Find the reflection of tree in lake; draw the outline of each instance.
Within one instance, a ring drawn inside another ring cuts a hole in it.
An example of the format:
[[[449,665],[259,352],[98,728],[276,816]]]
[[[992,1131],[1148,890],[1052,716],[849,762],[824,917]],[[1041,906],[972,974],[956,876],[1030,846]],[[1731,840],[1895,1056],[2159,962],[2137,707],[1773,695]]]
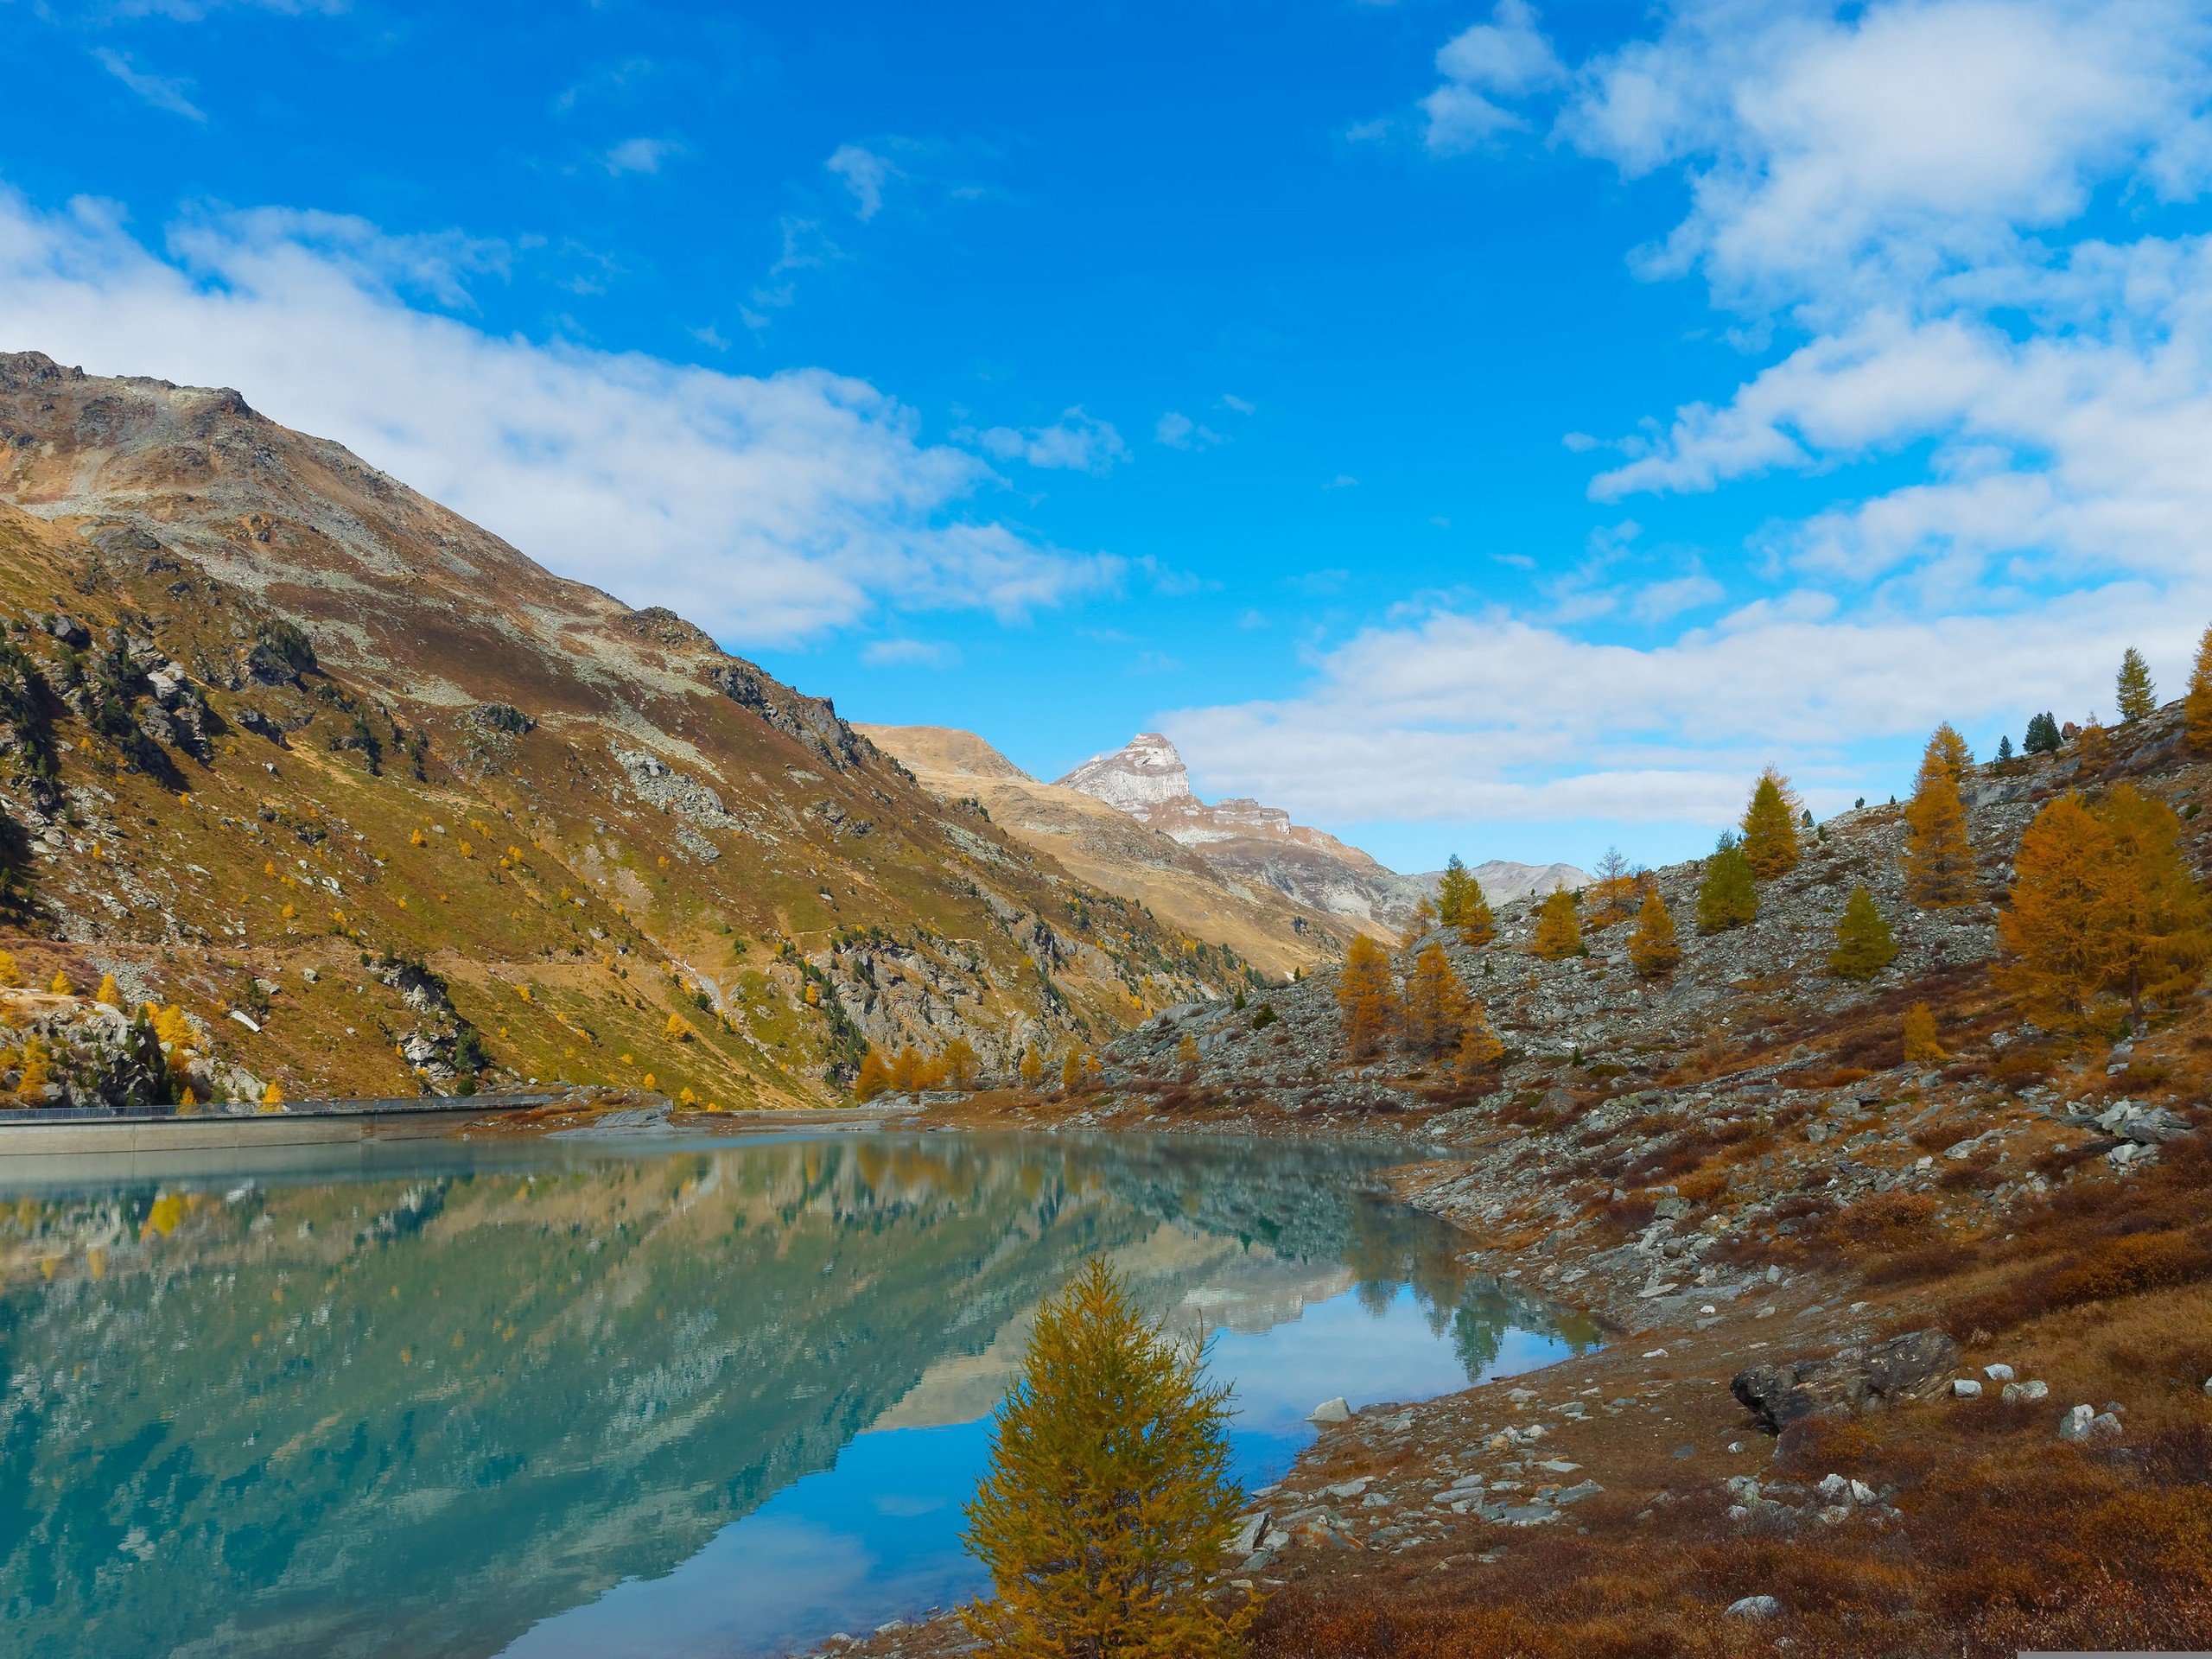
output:
[[[1169,1224],[1321,1265],[1348,1264],[1366,1281],[1410,1283],[1438,1318],[1461,1305],[1447,1230],[1354,1187],[1375,1157],[1327,1147],[1014,1142],[924,1137],[789,1143],[635,1158],[551,1149],[412,1151],[406,1175],[360,1171],[233,1191],[232,1181],[106,1183],[0,1205],[0,1596],[16,1654],[164,1651],[194,1644],[233,1652],[493,1652],[543,1615],[588,1599],[624,1576],[664,1573],[769,1495],[817,1468],[949,1357],[976,1354],[1091,1253],[1124,1249]]]

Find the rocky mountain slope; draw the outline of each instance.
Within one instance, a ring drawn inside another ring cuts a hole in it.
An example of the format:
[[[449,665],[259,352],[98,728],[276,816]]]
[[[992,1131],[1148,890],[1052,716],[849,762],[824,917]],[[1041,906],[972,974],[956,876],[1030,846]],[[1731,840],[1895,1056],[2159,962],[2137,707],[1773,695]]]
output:
[[[807,1103],[838,1094],[868,1042],[936,1048],[961,1033],[1000,1071],[1033,1043],[1096,1042],[1164,1004],[1224,992],[1243,969],[1211,944],[1195,950],[1128,902],[1084,885],[977,813],[947,807],[818,700],[779,683],[682,620],[567,581],[332,443],[280,428],[231,392],[92,377],[30,353],[0,356],[0,742],[6,766],[6,944],[25,979],[67,984],[9,1014],[0,1083],[23,1087],[27,1037],[54,1062],[41,1098],[194,1091],[389,1094],[533,1079],[633,1084],[726,1106]],[[124,1005],[176,1005],[168,1068],[143,1037],[119,1042],[86,995],[111,974]]]
[[[1089,760],[1058,780],[1058,785],[1102,800],[1195,852],[1224,874],[1249,886],[1271,887],[1308,909],[1347,918],[1382,938],[1395,941],[1423,897],[1433,897],[1441,872],[1405,876],[1389,870],[1364,852],[1314,828],[1293,824],[1287,812],[1241,798],[1207,804],[1193,794],[1185,763],[1170,741],[1159,734],[1140,734],[1122,749]],[[1574,867],[1560,864],[1535,867],[1491,860],[1473,871],[1493,900],[1583,885],[1589,879]]]
[[[1147,907],[1158,920],[1192,937],[1225,944],[1271,977],[1287,978],[1296,970],[1338,958],[1357,927],[1351,918],[1300,904],[1271,884],[1243,880],[1119,806],[1081,790],[1039,782],[974,734],[947,728],[861,725],[854,728],[912,771],[923,785],[946,803],[979,803],[995,823],[1086,882]]]
[[[2177,705],[2051,754],[1972,767],[1961,785],[1980,892],[1959,909],[1919,910],[1904,891],[1902,812],[1886,804],[1844,813],[1802,835],[1798,866],[1759,885],[1757,919],[1707,937],[1694,931],[1694,865],[1656,873],[1681,931],[1681,963],[1648,980],[1626,960],[1627,922],[1586,934],[1587,956],[1535,957],[1533,905],[1503,906],[1497,938],[1477,949],[1433,936],[1507,1046],[1501,1064],[1469,1077],[1389,1039],[1371,1058],[1347,1054],[1332,969],[1234,1007],[1172,1009],[1114,1045],[1095,1089],[965,1108],[964,1121],[1390,1138],[1414,1150],[1394,1189],[1463,1230],[1465,1262],[1516,1291],[1590,1313],[1612,1338],[1606,1350],[1517,1382],[1351,1415],[1255,1502],[1238,1578],[1273,1596],[1254,1649],[1261,1656],[1680,1654],[1942,1655],[2187,1647],[2212,1616],[2212,1576],[2200,1546],[2212,1515],[2212,968],[2159,1005],[2133,1035],[2040,1028],[1991,973],[2023,830],[2058,794],[2128,785],[2174,807],[2197,880],[2212,875],[2212,756],[2187,746]],[[1846,899],[1863,884],[1897,936],[1897,957],[1866,982],[1839,978],[1827,961]],[[850,1649],[873,1656],[951,1652],[949,1626]],[[1942,1057],[1905,1060],[1904,1018],[1917,1004],[1932,1014]]]

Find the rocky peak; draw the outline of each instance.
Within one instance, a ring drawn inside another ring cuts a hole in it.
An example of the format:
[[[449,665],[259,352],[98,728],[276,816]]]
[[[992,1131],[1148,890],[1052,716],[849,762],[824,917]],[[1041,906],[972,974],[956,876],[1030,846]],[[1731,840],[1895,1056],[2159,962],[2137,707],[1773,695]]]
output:
[[[1057,781],[1059,785],[1090,795],[1141,819],[1147,819],[1153,808],[1195,802],[1185,765],[1172,742],[1162,734],[1139,734],[1117,752],[1092,758]]]

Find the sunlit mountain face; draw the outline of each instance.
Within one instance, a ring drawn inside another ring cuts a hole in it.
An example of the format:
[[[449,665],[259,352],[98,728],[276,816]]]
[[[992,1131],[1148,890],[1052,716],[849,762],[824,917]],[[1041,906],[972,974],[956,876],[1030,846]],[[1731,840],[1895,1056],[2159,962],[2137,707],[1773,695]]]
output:
[[[0,1610],[16,1653],[583,1653],[618,1630],[652,1652],[760,1652],[975,1592],[979,1575],[958,1547],[959,1515],[1036,1306],[1085,1255],[1106,1252],[1173,1329],[1213,1338],[1215,1369],[1239,1385],[1238,1456],[1249,1478],[1266,1478],[1302,1445],[1315,1401],[1412,1398],[1535,1362],[1592,1337],[1461,1276],[1442,1229],[1358,1188],[1361,1154],[1300,1147],[845,1137],[682,1151],[442,1146],[194,1167],[43,1168],[1,1195]]]

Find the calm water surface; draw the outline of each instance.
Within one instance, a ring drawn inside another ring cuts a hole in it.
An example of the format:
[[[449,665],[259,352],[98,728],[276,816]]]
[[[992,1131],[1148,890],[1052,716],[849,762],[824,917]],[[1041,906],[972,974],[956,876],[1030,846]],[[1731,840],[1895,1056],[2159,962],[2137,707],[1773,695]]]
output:
[[[981,1580],[957,1535],[986,1450],[989,1414],[1017,1365],[1034,1309],[1086,1255],[1103,1251],[1176,1329],[1213,1335],[1213,1369],[1236,1387],[1236,1456],[1249,1484],[1273,1478],[1312,1436],[1302,1418],[1319,1400],[1411,1401],[1551,1361],[1593,1333],[1456,1266],[1446,1229],[1358,1187],[1375,1156],[1342,1148],[1247,1142],[927,1135],[719,1141],[709,1147],[455,1142],[0,1166],[0,1651],[23,1655],[610,1656],[752,1659],[973,1595]]]

